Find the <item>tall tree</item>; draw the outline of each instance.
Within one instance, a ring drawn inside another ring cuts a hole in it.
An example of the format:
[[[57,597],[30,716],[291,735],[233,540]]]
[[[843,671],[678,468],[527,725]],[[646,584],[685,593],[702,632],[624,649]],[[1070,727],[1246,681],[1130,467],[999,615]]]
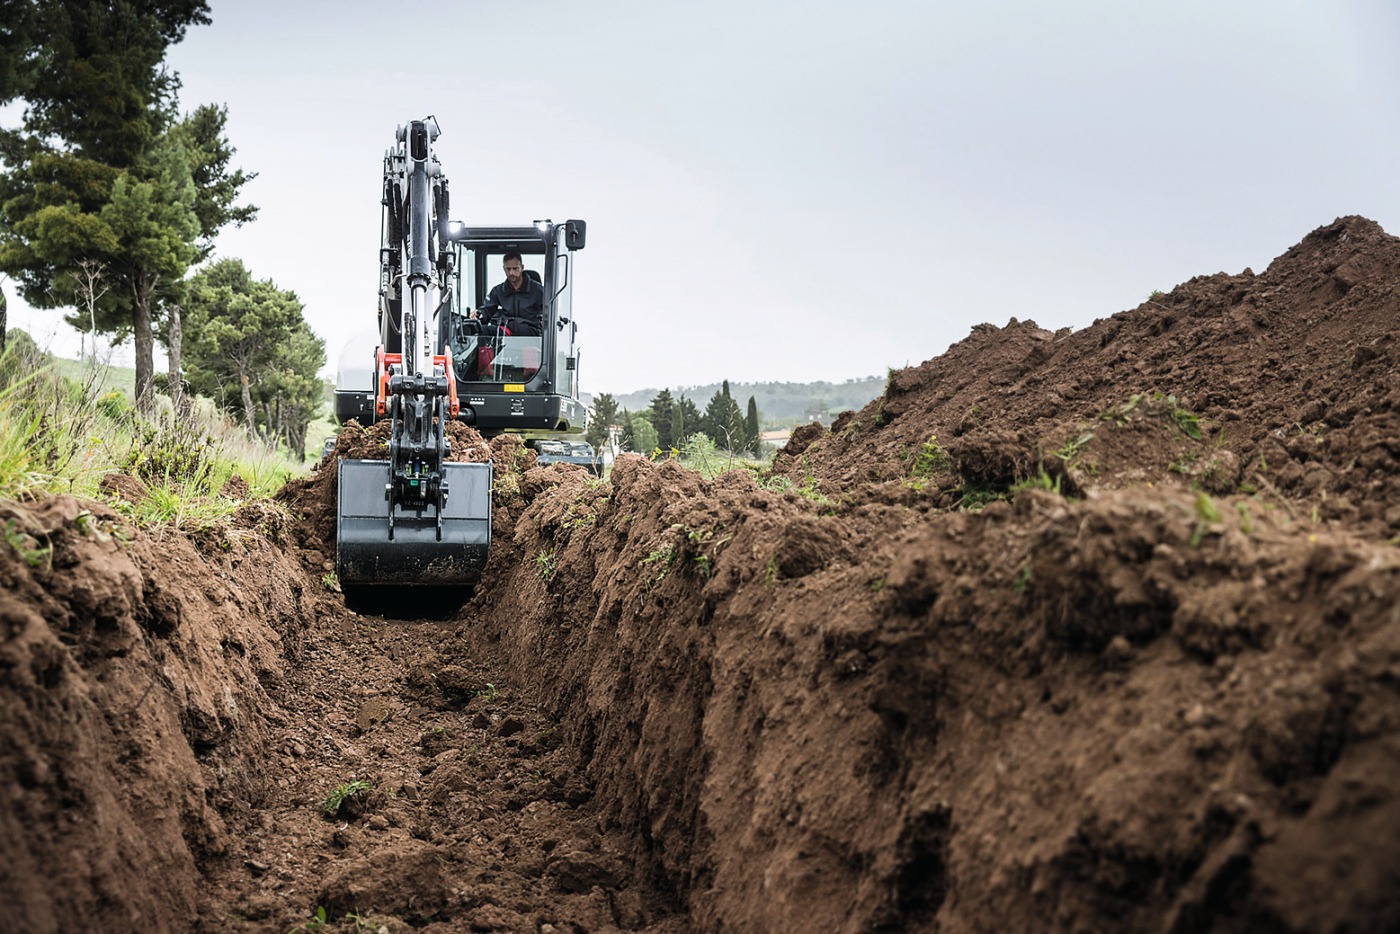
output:
[[[600,450],[608,441],[611,426],[616,423],[618,416],[618,403],[611,394],[601,393],[594,397],[586,439],[596,450]]]
[[[685,438],[703,430],[703,417],[693,400],[683,394],[678,401],[683,421]],[[684,437],[679,440],[684,441]]]
[[[709,401],[703,420],[705,433],[711,437],[719,447],[732,451],[743,450],[744,430],[744,416],[730,394],[729,384],[727,379]]]
[[[683,410],[679,401],[674,401],[670,417],[670,426],[671,447],[679,448],[683,443],[686,433],[686,427]]]
[[[302,306],[294,293],[283,291],[269,280],[255,281],[240,259],[222,259],[191,277],[184,326],[194,339],[186,346],[190,387],[212,398],[228,410],[240,412],[250,437],[275,440],[278,426],[267,419],[268,410],[255,408],[255,396],[266,399],[265,381],[286,364],[285,358],[293,331],[302,320]]]
[[[761,433],[759,415],[756,399],[752,394],[748,400],[747,412],[745,420],[745,448],[754,458],[761,457]]]
[[[312,332],[302,316],[298,314],[284,340],[274,351],[268,368],[259,381],[256,396],[262,411],[262,430],[269,447],[275,446],[279,441],[286,444],[292,455],[304,462],[307,429],[323,399],[323,385],[317,374],[326,361],[325,342]]]
[[[14,68],[0,68],[0,94],[20,97],[27,103],[21,128],[0,133],[0,269],[17,277],[21,294],[36,308],[68,305],[74,271],[82,261],[103,263],[112,286],[97,311],[97,329],[135,342],[137,400],[143,411],[150,412],[153,374],[153,344],[161,306],[192,263],[206,256],[218,228],[250,219],[254,209],[235,205],[239,189],[250,177],[228,168],[233,151],[223,136],[226,113],[218,107],[200,108],[180,122],[176,114],[177,76],[163,65],[166,51],[191,25],[209,22],[205,0],[28,0],[0,0],[23,14],[29,50]]]
[[[671,437],[671,420],[674,401],[672,394],[668,388],[662,390],[650,400],[650,423],[655,430],[657,435],[656,447],[667,450],[675,444],[675,440]],[[647,453],[652,449],[648,448]]]

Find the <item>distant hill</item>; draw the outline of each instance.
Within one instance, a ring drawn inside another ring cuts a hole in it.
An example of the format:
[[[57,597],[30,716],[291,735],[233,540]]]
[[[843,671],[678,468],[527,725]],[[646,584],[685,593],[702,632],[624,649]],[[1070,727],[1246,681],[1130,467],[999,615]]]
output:
[[[833,383],[822,381],[807,383],[780,382],[740,383],[730,382],[730,394],[744,410],[751,395],[755,398],[764,424],[795,424],[810,420],[814,414],[821,413],[829,417],[848,409],[857,410],[884,392],[886,379],[882,376],[872,376]],[[684,396],[690,399],[703,411],[713,395],[721,389],[720,383],[695,386],[669,386],[674,397]],[[651,400],[659,392],[660,388],[650,388],[615,396],[620,407],[633,411],[648,408]]]

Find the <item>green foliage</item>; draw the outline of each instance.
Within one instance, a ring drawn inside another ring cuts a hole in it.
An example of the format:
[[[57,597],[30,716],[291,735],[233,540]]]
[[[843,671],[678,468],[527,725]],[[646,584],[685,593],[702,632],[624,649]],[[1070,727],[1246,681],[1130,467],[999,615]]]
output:
[[[1153,394],[1156,400],[1165,404],[1168,408],[1169,418],[1177,428],[1193,440],[1201,440],[1202,434],[1200,430],[1197,416],[1179,404],[1177,398],[1173,395],[1164,395],[1158,392]]]
[[[255,280],[239,259],[223,259],[196,274],[190,281],[186,310],[187,331],[194,336],[185,349],[190,389],[213,398],[225,411],[240,414],[250,435],[271,448],[283,440],[298,459],[304,459],[306,431],[322,400],[322,385],[317,373],[325,362],[324,342],[310,331],[295,293],[278,288],[271,280]]]
[[[1028,563],[1022,566],[1018,572],[1013,582],[1013,590],[1018,596],[1023,595],[1031,583],[1032,577],[1032,566]]]
[[[327,909],[323,906],[318,906],[311,919],[289,930],[288,934],[297,934],[302,931],[306,934],[321,934],[327,929],[328,919]]]
[[[910,476],[914,478],[926,478],[951,469],[951,458],[938,441],[936,435],[931,435],[928,441],[924,442],[920,449],[913,454]]]
[[[1130,415],[1142,399],[1142,394],[1134,393],[1127,400],[1101,414],[1099,418],[1110,422],[1120,428],[1126,426],[1130,420]]]
[[[35,537],[22,529],[14,518],[5,520],[3,534],[5,541],[18,556],[34,569],[43,566],[47,569],[51,565],[52,555],[52,546],[41,546]]]
[[[498,696],[498,691],[496,687],[493,683],[487,683],[483,689],[476,691],[472,696],[479,697],[489,703],[495,701]]]
[[[634,413],[629,416],[624,413],[626,418],[623,442],[626,449],[634,452],[647,454],[658,448],[658,434],[646,413]]]
[[[1054,452],[1058,458],[1068,465],[1078,458],[1084,449],[1094,437],[1093,433],[1087,432],[1067,442]]]
[[[192,420],[172,419],[141,423],[136,426],[136,440],[121,461],[121,469],[149,484],[196,486],[206,490],[215,470],[217,455],[217,441]]]
[[[329,816],[336,816],[348,798],[370,791],[372,786],[365,780],[354,780],[340,785],[323,800],[320,806],[323,813]]]
[[[611,394],[601,393],[594,397],[585,440],[597,450],[601,450],[608,440],[610,426],[618,422],[619,410],[618,402]]]
[[[108,286],[92,302],[79,326],[135,339],[137,398],[142,413],[152,412],[152,339],[165,303],[175,298],[185,271],[205,254],[218,228],[252,218],[254,208],[234,206],[247,175],[227,168],[233,152],[223,135],[227,116],[220,107],[202,107],[180,121],[177,105],[178,76],[164,65],[166,48],[182,38],[188,25],[209,22],[205,0],[163,0],[157,3],[81,3],[62,0],[18,0],[6,4],[2,19],[17,24],[0,41],[0,47],[23,47],[20,59],[0,65],[0,101],[20,96],[26,104],[21,128],[0,134],[0,269],[16,277],[25,300],[36,307],[55,308],[81,304],[79,269],[86,263],[102,267]]]
[[[761,443],[761,428],[759,411],[755,397],[751,395],[748,400],[747,411],[744,424],[745,436],[745,444],[744,449],[752,456],[756,458],[762,456]]]
[[[703,430],[715,443],[718,447],[732,451],[742,451],[749,447],[745,416],[731,395],[729,384],[726,380],[710,400],[702,420]]]
[[[676,440],[672,433],[672,418],[675,401],[669,389],[663,389],[652,399],[650,405],[649,420],[651,425],[655,430],[657,438],[653,448],[669,449],[674,446]],[[649,450],[639,445],[635,450],[642,451]]]
[[[550,579],[556,570],[556,556],[554,546],[540,550],[535,559],[535,563],[541,579],[546,580]]]
[[[1039,489],[1053,492],[1057,495],[1061,493],[1061,483],[1062,479],[1059,475],[1051,476],[1042,467],[1035,475],[1019,480],[1012,484],[1010,491],[1013,494],[1022,490],[1031,489]]]

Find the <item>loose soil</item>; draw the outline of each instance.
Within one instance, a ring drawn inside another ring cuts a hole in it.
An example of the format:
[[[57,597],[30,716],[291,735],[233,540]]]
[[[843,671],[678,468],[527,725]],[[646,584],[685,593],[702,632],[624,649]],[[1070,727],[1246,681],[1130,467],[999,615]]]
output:
[[[245,502],[232,522],[194,534],[134,530],[114,506],[59,497],[6,507],[8,547],[0,549],[0,894],[11,930],[304,930],[375,931],[1063,930],[1386,931],[1400,926],[1400,240],[1364,218],[1346,217],[1313,232],[1259,274],[1201,276],[1078,332],[982,325],[938,358],[892,375],[886,393],[862,411],[797,431],[768,474],[738,469],[708,480],[673,463],[621,457],[606,482],[570,466],[539,467],[519,442],[454,427],[454,457],[495,462],[495,535],[485,581],[473,594],[398,594],[348,607],[332,576],[335,459],[382,451],[382,427],[343,431],[333,458],[271,502]],[[114,477],[113,503],[146,494]]]

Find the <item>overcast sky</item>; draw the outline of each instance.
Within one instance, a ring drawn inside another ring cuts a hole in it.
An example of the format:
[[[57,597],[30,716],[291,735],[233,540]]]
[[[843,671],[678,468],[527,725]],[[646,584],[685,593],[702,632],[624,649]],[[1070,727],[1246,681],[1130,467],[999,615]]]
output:
[[[936,357],[977,323],[1031,318],[1046,328],[1083,327],[1198,274],[1262,268],[1315,227],[1354,212],[1400,234],[1400,5],[1389,0],[1005,2],[759,0],[659,3],[649,0],[397,3],[212,0],[213,25],[194,28],[168,58],[183,79],[182,106],[226,102],[237,165],[260,174],[245,190],[260,218],[221,237],[217,255],[241,257],[256,276],[297,292],[333,363],[348,337],[375,320],[382,157],[398,124],[434,113],[443,131],[436,148],[452,187],[454,216],[470,224],[524,224],[541,217],[586,219],[589,244],[579,258],[574,306],[583,348],[583,390],[619,392],[720,381],[838,381]],[[53,313],[16,309],[10,317],[62,348]]]

